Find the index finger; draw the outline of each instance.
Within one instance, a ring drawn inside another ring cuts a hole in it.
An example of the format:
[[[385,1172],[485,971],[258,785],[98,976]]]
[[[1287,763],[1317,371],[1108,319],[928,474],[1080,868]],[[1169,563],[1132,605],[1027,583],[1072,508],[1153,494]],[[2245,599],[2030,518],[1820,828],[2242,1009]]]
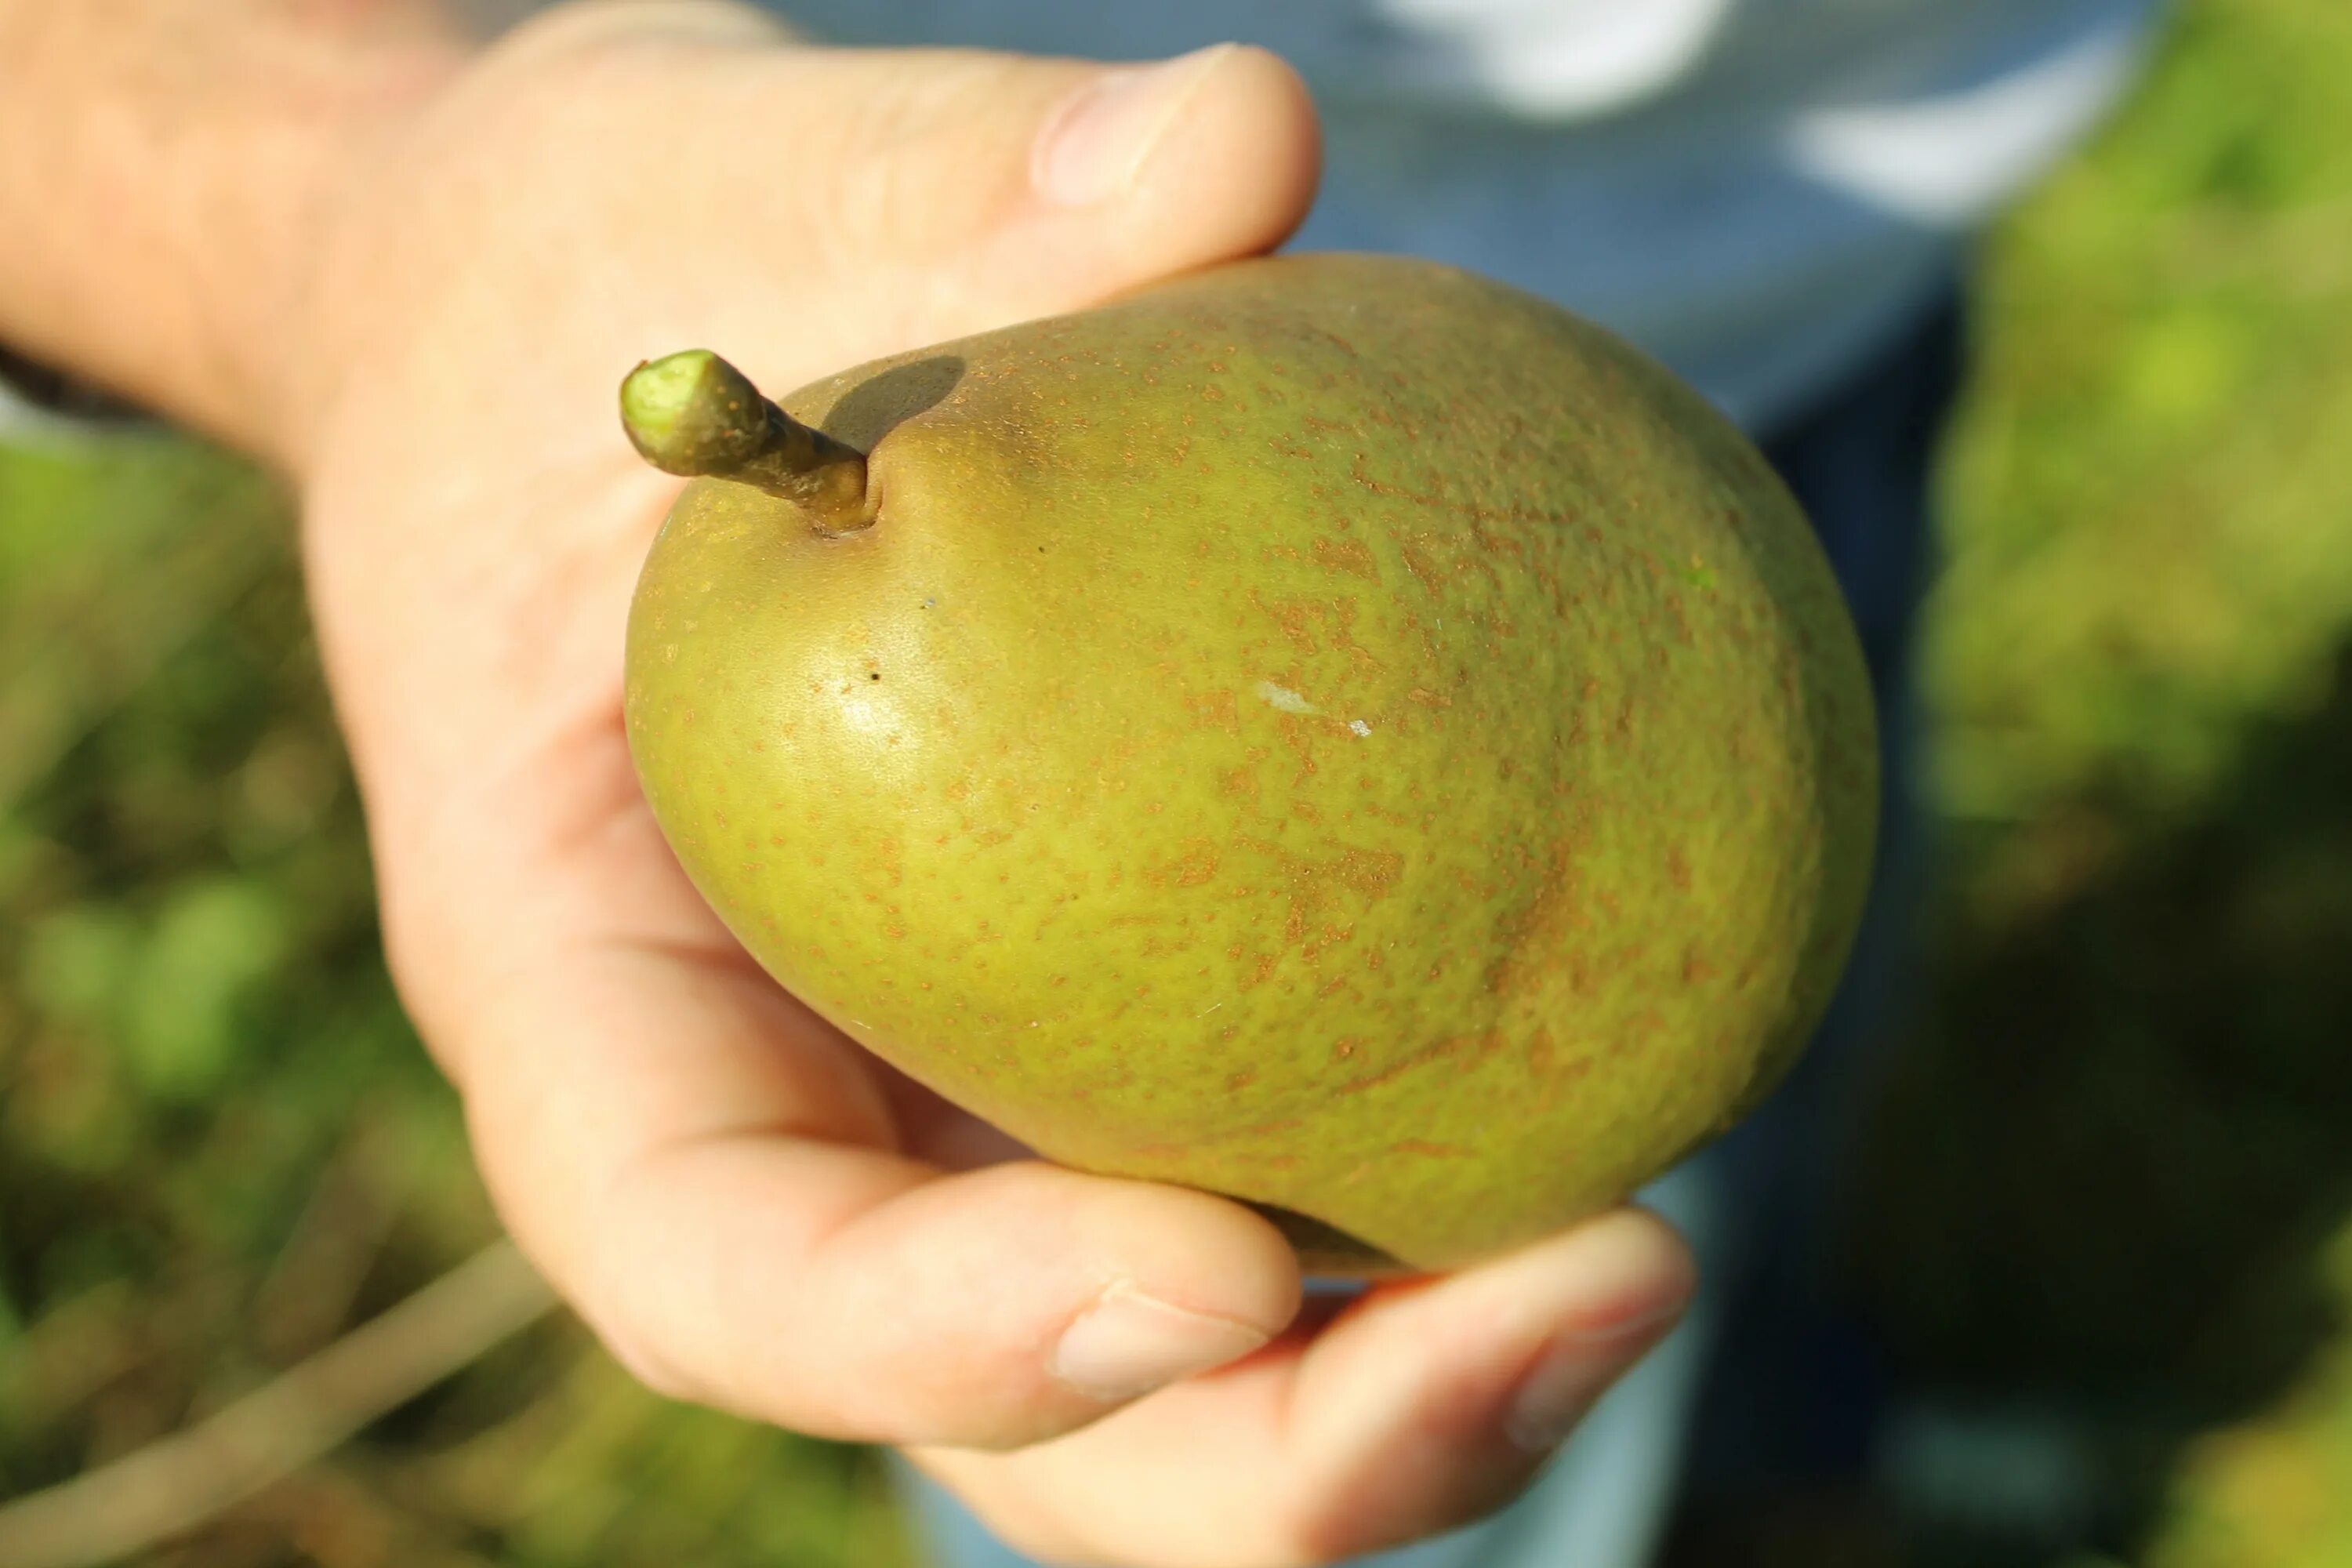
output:
[[[615,788],[607,819],[551,847],[499,849],[497,833],[446,834],[434,872],[448,890],[415,901],[398,948],[404,982],[459,1082],[486,1177],[519,1240],[624,1361],[659,1390],[832,1438],[906,1443],[1018,1445],[1078,1426],[1156,1387],[1249,1353],[1283,1328],[1298,1304],[1297,1267],[1278,1233],[1239,1205],[1177,1188],[1098,1178],[1026,1160],[951,1176],[908,1154],[870,1058],[754,967],[682,878],[635,791]],[[581,778],[628,765],[616,724],[608,738],[535,776]],[[490,790],[456,822],[511,822]]]

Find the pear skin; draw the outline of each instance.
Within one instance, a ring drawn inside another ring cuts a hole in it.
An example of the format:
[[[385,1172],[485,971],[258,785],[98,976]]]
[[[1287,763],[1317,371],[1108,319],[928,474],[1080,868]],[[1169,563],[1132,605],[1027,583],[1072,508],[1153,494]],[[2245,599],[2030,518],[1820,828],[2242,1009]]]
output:
[[[1449,1269],[1542,1236],[1616,1202],[1755,1107],[1800,1052],[1845,961],[1867,884],[1878,797],[1871,689],[1846,608],[1804,518],[1758,451],[1700,397],[1621,340],[1545,302],[1454,268],[1397,258],[1316,254],[1236,263],[1113,301],[858,367],[771,404],[691,355],[640,370],[627,423],[656,463],[694,473],[649,553],[627,627],[626,731],[648,803],[693,883],[770,973],[869,1050],[1060,1163],[1229,1194],[1277,1216],[1313,1268]]]

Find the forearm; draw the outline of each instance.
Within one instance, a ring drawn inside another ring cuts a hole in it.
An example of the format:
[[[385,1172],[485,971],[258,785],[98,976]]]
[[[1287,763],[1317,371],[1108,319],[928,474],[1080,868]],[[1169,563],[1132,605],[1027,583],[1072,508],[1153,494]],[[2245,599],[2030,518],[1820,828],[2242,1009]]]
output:
[[[453,68],[462,45],[439,0],[0,0],[0,342],[261,453],[284,455],[307,269],[339,191],[373,139]]]

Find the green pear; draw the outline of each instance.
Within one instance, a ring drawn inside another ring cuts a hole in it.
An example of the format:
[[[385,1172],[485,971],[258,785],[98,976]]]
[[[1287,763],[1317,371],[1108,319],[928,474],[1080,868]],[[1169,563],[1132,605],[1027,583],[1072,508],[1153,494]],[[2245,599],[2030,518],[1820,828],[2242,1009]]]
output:
[[[725,363],[698,350],[640,367],[622,394],[630,435],[659,467],[692,474],[645,564],[627,631],[626,730],[646,798],[684,869],[774,978],[875,1054],[1059,1163],[1232,1194],[1278,1219],[1313,1268],[1447,1269],[1548,1234],[1615,1202],[1755,1107],[1799,1053],[1843,966],[1866,888],[1878,790],[1870,686],[1843,602],[1803,517],[1756,449],[1696,395],[1613,335],[1532,297],[1457,270],[1407,259],[1320,254],[1251,261],[843,373],[771,405]]]

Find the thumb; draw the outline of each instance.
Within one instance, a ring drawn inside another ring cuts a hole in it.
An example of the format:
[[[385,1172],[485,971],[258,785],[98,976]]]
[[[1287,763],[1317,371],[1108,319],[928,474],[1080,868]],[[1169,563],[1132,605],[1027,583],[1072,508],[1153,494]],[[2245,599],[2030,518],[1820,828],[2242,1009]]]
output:
[[[541,385],[573,385],[603,413],[616,369],[688,342],[719,344],[761,384],[788,388],[840,367],[1035,317],[1080,309],[1162,278],[1275,248],[1306,216],[1320,171],[1314,107],[1295,71],[1266,50],[1225,43],[1159,63],[1119,65],[963,49],[862,49],[805,44],[751,7],[711,0],[609,1],[557,7],[506,37],[476,65],[422,163],[432,177],[404,204],[372,195],[410,218],[393,247],[364,221],[359,276],[376,280],[348,312],[362,326],[385,316],[384,295],[416,295],[415,234],[503,236],[502,259],[530,273],[491,288],[481,245],[466,245],[425,275],[459,282],[422,291],[474,306],[462,334],[472,344],[511,338],[511,299],[529,297],[534,321],[565,322],[562,342],[523,342]],[[348,331],[321,357],[337,366],[359,356]],[[594,417],[582,406],[544,411],[551,423]],[[407,258],[387,278],[378,248]]]
[[[1027,138],[1009,126],[1007,141],[1026,140],[1027,212],[1009,227],[983,278],[1011,300],[1036,287],[1097,297],[1212,263],[1272,249],[1306,216],[1319,173],[1319,140],[1312,106],[1297,76],[1278,58],[1256,48],[1223,43],[1160,64],[1105,69],[1057,97]]]
[[[1117,66],[968,51],[789,50],[771,62],[799,104],[793,119],[825,150],[795,164],[826,171],[809,189],[831,253],[858,267],[898,275],[928,332],[969,331],[1092,302],[1163,277],[1275,247],[1305,216],[1320,168],[1314,109],[1299,79],[1280,58],[1258,48],[1224,43],[1162,62]]]
[[[1320,171],[1315,108],[1296,72],[1266,50],[1223,43],[1161,62],[1118,65],[961,49],[849,49],[801,44],[743,6],[681,5],[656,22],[635,3],[559,12],[511,52],[525,63],[558,55],[590,68],[596,124],[581,140],[599,148],[601,188],[619,185],[614,163],[644,169],[660,192],[670,293],[723,310],[726,300],[771,300],[785,286],[799,299],[828,300],[835,321],[897,340],[856,343],[862,357],[1087,305],[1160,278],[1277,247],[1306,216]],[[690,236],[706,287],[688,289],[673,260]]]

